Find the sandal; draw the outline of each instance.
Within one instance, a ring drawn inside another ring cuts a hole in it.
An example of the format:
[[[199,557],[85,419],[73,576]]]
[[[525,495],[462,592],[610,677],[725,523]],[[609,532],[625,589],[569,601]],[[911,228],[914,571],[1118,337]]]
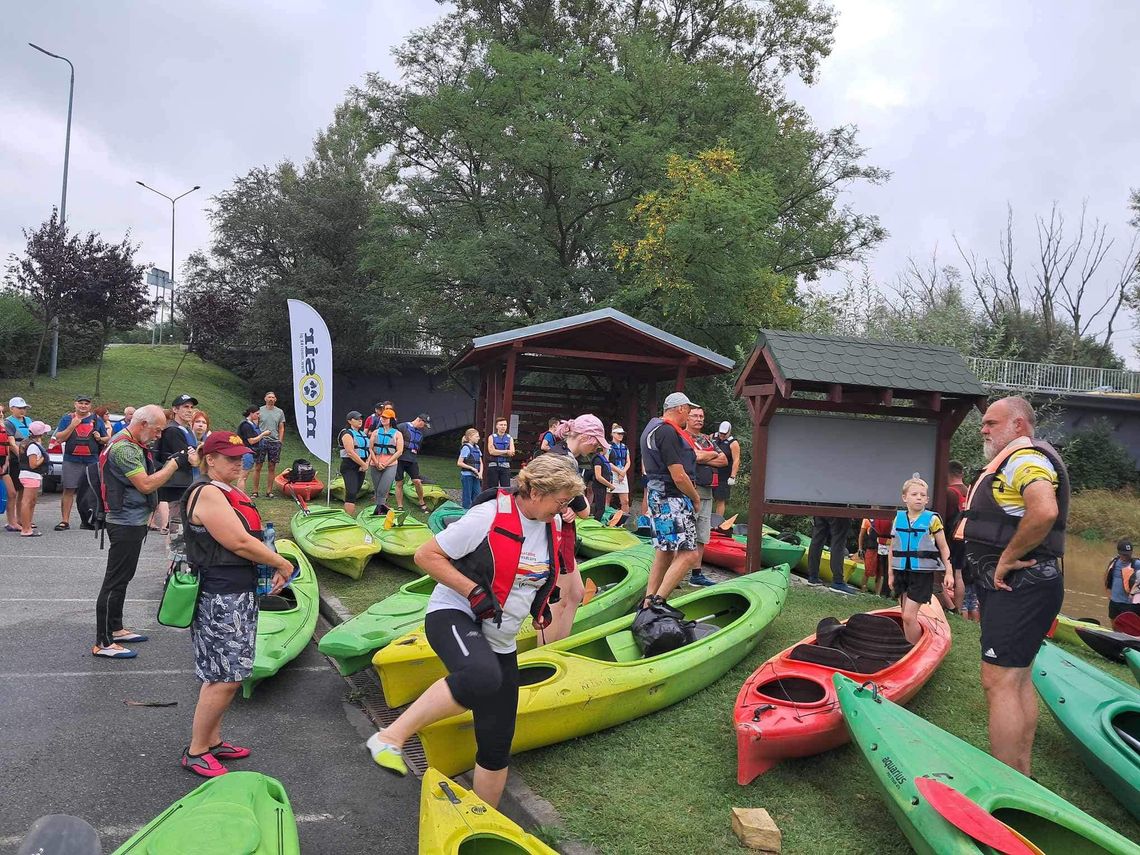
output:
[[[54,527],[54,531],[65,531],[70,529],[70,523],[62,521]]]
[[[266,492],[265,498],[269,499],[273,499],[275,498],[275,494],[271,492],[267,493]]]
[[[33,530],[32,532],[25,534],[21,533],[20,537],[38,537],[42,536],[42,532],[37,531]]]
[[[255,499],[260,497],[258,492],[256,491],[251,494],[251,498]]]
[[[5,524],[5,532],[20,532],[21,530],[20,526],[16,526],[9,524]]]
[[[136,657],[137,653],[116,643],[106,646],[96,646],[92,648],[92,655],[98,657],[116,659],[127,659]]]
[[[422,512],[426,514],[429,513],[429,510],[426,504],[427,503],[420,503],[419,507],[421,511]]]

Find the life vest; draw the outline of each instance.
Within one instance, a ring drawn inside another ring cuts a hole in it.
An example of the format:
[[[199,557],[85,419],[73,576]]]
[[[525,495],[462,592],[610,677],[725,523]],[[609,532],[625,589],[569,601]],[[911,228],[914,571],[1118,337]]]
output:
[[[466,459],[466,463],[476,469],[478,469],[482,461],[482,453],[477,443],[464,443],[469,450],[469,453]],[[460,474],[472,477],[476,477],[476,473],[470,472],[467,470],[462,470]]]
[[[887,519],[870,519],[870,531],[875,537],[878,544],[892,544],[891,520]]]
[[[721,472],[725,473],[723,477],[727,478],[730,472],[734,457],[732,449],[732,443],[736,441],[735,437],[730,435],[726,438],[719,438],[714,435],[712,438],[713,445],[726,456],[726,462],[722,467],[717,467]]]
[[[941,566],[940,553],[930,528],[936,514],[929,509],[923,511],[912,523],[906,510],[897,511],[894,524],[895,534],[892,544],[892,568],[897,571],[911,571],[928,572],[938,570]]]
[[[603,477],[608,481],[613,482],[613,467],[607,457],[598,451],[593,457],[589,469],[590,479],[595,480],[594,471],[595,466],[601,466],[603,471]]]
[[[199,570],[206,570],[213,567],[254,566],[253,562],[223,547],[208,531],[205,527],[191,522],[191,517],[197,497],[203,488],[211,485],[220,489],[247,532],[259,540],[263,538],[263,522],[251,499],[242,491],[229,485],[214,481],[194,483],[182,497],[187,559],[192,567]]]
[[[143,450],[145,470],[148,475],[154,473],[154,457],[149,448],[138,442],[128,429],[115,435],[99,455],[98,466],[100,485],[100,497],[104,509],[115,512],[122,511],[124,497],[127,489],[135,489],[128,479],[114,467],[110,467],[108,478],[107,460],[111,450],[119,442],[131,442]],[[151,507],[157,506],[156,493],[143,494]]]
[[[508,451],[510,447],[511,436],[508,434],[501,436],[496,433],[491,435],[491,440],[496,450],[504,451]],[[489,462],[493,465],[505,468],[510,468],[510,459],[505,456],[495,456]]]
[[[405,430],[405,434],[408,440],[405,446],[405,452],[413,454],[418,454],[422,441],[424,435],[422,431],[418,429],[410,422],[406,422],[402,426]]]
[[[373,443],[373,450],[375,454],[384,456],[394,454],[397,448],[396,439],[397,429],[393,427],[387,428],[377,427],[375,433],[375,439]]]
[[[624,469],[629,457],[629,451],[628,446],[623,443],[617,442],[611,443],[608,460],[620,469]]]
[[[1058,515],[1045,539],[1023,558],[1051,558],[1063,555],[1070,496],[1070,483],[1067,469],[1056,450],[1049,443],[1028,437],[1018,437],[994,457],[981,473],[970,489],[954,535],[958,539],[1002,549],[1009,543],[1022,518],[1006,512],[997,502],[993,494],[993,482],[997,474],[1012,455],[1019,450],[1030,448],[1038,450],[1050,461],[1058,475],[1057,495]]]
[[[9,453],[10,448],[9,447],[10,436],[6,427],[5,421],[0,421],[0,460],[6,459]]]
[[[697,486],[708,488],[713,488],[719,486],[719,467],[714,467],[708,464],[704,464],[697,462],[695,466],[695,476],[694,481]],[[692,440],[694,448],[701,451],[717,450],[713,441],[704,435],[700,435]]]
[[[28,416],[21,417],[9,416],[6,421],[11,425],[13,436],[19,441],[29,438],[32,420]]]
[[[1110,601],[1121,603],[1131,601],[1132,588],[1137,576],[1136,567],[1140,560],[1134,559],[1126,565],[1117,556],[1108,562],[1104,584],[1105,588],[1110,589]]]
[[[663,426],[667,426],[675,432],[692,451],[693,461],[686,471],[695,466],[695,455],[696,447],[692,438],[686,431],[677,427],[665,419],[655,417],[649,423],[641,441],[641,449],[643,465],[646,477],[652,479],[661,479],[671,481],[667,468],[662,461],[655,442],[655,433]]]
[[[64,453],[69,456],[84,457],[93,460],[97,458],[101,449],[95,435],[95,428],[98,417],[94,415],[89,415],[78,424],[65,442]]]
[[[475,499],[475,505],[492,500],[496,501],[496,512],[487,535],[475,550],[452,562],[463,575],[492,593],[495,603],[495,618],[497,623],[501,623],[502,608],[514,585],[518,571],[524,539],[520,514],[512,491],[500,488],[493,492],[488,490]],[[543,614],[562,568],[562,543],[566,537],[566,532],[559,532],[553,520],[547,524],[548,544],[551,572],[547,580],[538,591],[532,604],[531,616],[537,618]],[[575,542],[571,534],[570,543]]]
[[[338,435],[338,441],[340,458],[344,460],[352,460],[349,456],[349,452],[344,449],[342,442],[342,438],[347,434],[352,438],[354,449],[361,460],[367,462],[369,454],[369,437],[362,431],[351,428],[343,428]]]
[[[46,445],[41,439],[35,440],[28,439],[21,442],[20,446],[19,457],[20,467],[22,472],[34,472],[42,475],[47,472],[49,463],[46,450]],[[31,445],[35,445],[40,448],[42,453],[39,465],[34,468],[30,466],[28,450]]]

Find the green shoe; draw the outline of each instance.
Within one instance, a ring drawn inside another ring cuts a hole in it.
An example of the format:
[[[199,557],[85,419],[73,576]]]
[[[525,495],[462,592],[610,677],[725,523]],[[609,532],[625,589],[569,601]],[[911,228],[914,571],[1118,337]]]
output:
[[[406,776],[409,771],[403,758],[401,749],[382,741],[379,737],[379,733],[376,733],[367,740],[366,746],[375,763],[385,769],[400,776]]]

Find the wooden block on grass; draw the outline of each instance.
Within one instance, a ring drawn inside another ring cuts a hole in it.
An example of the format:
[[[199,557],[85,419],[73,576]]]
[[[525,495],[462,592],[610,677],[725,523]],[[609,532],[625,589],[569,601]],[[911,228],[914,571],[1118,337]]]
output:
[[[780,853],[782,844],[782,835],[766,809],[758,808],[734,808],[732,810],[732,828],[742,844],[748,848],[768,853]]]

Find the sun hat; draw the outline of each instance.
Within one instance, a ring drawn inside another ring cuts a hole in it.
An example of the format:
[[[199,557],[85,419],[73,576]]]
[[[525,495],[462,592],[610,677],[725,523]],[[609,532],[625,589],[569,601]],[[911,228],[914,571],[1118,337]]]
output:
[[[683,406],[693,406],[693,403],[684,392],[673,392],[666,397],[664,402],[663,409],[667,410]]]
[[[217,431],[210,434],[205,441],[201,450],[203,454],[220,454],[231,457],[241,457],[249,452],[249,448],[238,434],[227,431]]]
[[[602,448],[607,450],[611,447],[606,438],[605,429],[603,424],[597,416],[590,414],[583,414],[574,419],[569,420],[569,431],[577,435],[594,438]]]
[[[43,421],[35,420],[28,426],[29,436],[41,436],[51,432],[51,427]]]

